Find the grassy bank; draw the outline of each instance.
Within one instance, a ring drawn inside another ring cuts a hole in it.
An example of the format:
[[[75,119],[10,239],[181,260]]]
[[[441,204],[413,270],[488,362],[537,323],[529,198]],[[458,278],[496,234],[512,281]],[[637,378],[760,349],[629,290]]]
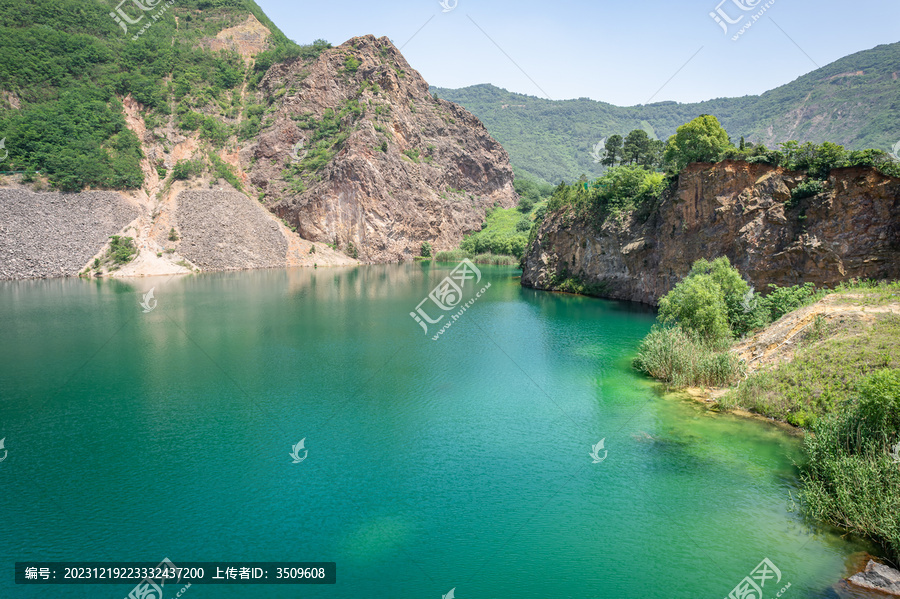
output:
[[[709,386],[729,388],[717,405],[724,409],[741,408],[804,428],[807,462],[802,471],[801,508],[806,516],[864,535],[881,544],[891,559],[900,564],[900,306],[900,283],[853,282],[832,290],[814,290],[811,285],[769,289],[767,296],[757,297],[725,259],[697,262],[688,276],[660,301],[659,322],[642,342],[633,363],[636,368],[674,387]]]
[[[869,319],[838,318],[828,322],[820,316],[803,335],[791,360],[771,368],[755,372],[719,400],[720,405],[727,409],[739,407],[801,427],[810,426],[818,417],[835,411],[845,399],[857,393],[866,374],[884,368],[900,368],[900,314],[871,314]]]
[[[520,198],[517,208],[503,208],[496,205],[487,211],[481,230],[466,235],[456,250],[439,252],[435,256],[436,261],[457,261],[467,258],[477,263],[504,265],[518,265],[523,255],[528,242],[529,233],[536,220],[542,218],[547,201],[553,191],[554,187],[518,177],[515,181],[515,189]]]
[[[900,369],[878,369],[859,379],[855,390],[832,413],[819,419],[805,438],[805,448],[809,461],[802,474],[801,506],[806,516],[867,536],[880,543],[896,564],[900,564],[900,455]]]

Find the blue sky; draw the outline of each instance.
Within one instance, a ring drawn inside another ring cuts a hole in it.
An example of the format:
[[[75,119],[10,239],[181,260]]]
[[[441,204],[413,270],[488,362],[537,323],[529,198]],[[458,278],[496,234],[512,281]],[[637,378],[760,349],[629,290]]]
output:
[[[431,85],[455,88],[486,82],[517,92],[555,99],[586,97],[619,105],[631,105],[666,100],[685,102],[762,93],[851,53],[900,40],[900,3],[895,0],[846,2],[785,0],[706,0],[649,1],[497,0],[443,0],[454,9],[445,13],[437,0],[336,0],[322,3],[305,0],[256,0],[288,37],[302,44],[321,37],[336,45],[361,34],[387,35]],[[709,14],[718,8],[731,20],[742,19],[725,33]],[[731,37],[769,2],[764,14],[734,42]]]

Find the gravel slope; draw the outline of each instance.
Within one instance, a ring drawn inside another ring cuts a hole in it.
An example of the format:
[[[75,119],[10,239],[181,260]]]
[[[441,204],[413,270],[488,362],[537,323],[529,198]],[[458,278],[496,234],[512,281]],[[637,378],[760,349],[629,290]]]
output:
[[[177,198],[176,219],[181,237],[178,248],[179,253],[201,268],[212,270],[227,270],[253,268],[280,267],[285,265],[288,245],[278,226],[270,217],[265,209],[243,194],[232,191],[197,191],[187,190],[180,193]]]
[[[102,249],[110,236],[115,234],[139,215],[139,208],[116,192],[89,192],[70,194],[52,192],[36,193],[24,188],[0,188],[0,279],[43,278],[76,275],[94,255]]]

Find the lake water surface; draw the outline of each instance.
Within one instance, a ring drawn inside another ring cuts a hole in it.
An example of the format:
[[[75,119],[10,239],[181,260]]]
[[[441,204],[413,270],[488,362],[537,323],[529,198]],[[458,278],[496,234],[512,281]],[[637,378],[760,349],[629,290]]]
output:
[[[337,562],[337,585],[191,586],[183,598],[439,598],[453,588],[457,598],[687,599],[724,597],[766,557],[781,571],[781,582],[768,581],[763,596],[801,599],[828,596],[850,553],[866,548],[808,526],[790,509],[797,490],[798,441],[764,423],[708,413],[692,403],[661,395],[658,386],[630,370],[630,358],[655,319],[653,311],[637,305],[522,289],[512,268],[479,266],[488,290],[435,342],[409,315],[455,265],[406,264],[340,269],[289,269],[119,281],[63,280],[0,283],[0,434],[9,456],[0,465],[0,597],[125,598],[132,585],[29,586],[12,584],[15,561],[319,561]],[[138,303],[152,286],[158,305],[145,314]],[[308,458],[295,464],[288,453],[303,438]],[[604,446],[596,464],[588,453],[603,438]]]

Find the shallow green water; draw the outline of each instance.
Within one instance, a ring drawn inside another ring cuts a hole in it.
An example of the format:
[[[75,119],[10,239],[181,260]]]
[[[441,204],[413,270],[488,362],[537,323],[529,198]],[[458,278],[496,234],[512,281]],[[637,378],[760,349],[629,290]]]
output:
[[[811,531],[790,509],[796,482],[797,443],[765,424],[706,413],[693,404],[661,396],[656,386],[630,371],[629,357],[652,323],[654,314],[641,306],[522,289],[510,268],[480,267],[489,289],[435,342],[408,315],[453,266],[413,264],[344,269],[284,270],[118,281],[62,280],[0,283],[0,433],[10,454],[0,467],[0,597],[124,597],[132,585],[28,587],[11,583],[15,560],[336,561],[338,584],[331,586],[193,586],[183,595],[190,598],[440,597],[454,587],[458,598],[723,598],[766,557],[782,571],[782,581],[764,587],[768,599],[790,582],[785,598],[827,597],[849,554],[861,548],[829,534]],[[308,459],[295,465],[288,452],[303,437]],[[144,314],[138,302],[152,286],[158,305]],[[607,459],[595,464],[588,452],[603,438]]]

